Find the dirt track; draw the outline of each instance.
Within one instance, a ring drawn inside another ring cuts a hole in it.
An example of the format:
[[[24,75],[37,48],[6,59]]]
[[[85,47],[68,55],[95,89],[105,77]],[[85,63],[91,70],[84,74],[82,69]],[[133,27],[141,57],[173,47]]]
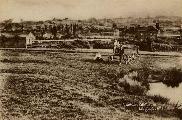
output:
[[[103,54],[104,55],[108,55],[113,54],[113,50],[111,49],[75,49],[73,50],[69,49],[71,50],[65,49],[60,49],[44,48],[27,48],[29,49],[21,48],[0,48],[0,50],[8,50],[23,51],[43,51],[56,52],[60,52],[75,53],[95,53],[99,52]],[[139,54],[142,55],[160,56],[167,56],[178,57],[182,57],[182,53],[180,52],[153,52],[143,51],[139,51]]]

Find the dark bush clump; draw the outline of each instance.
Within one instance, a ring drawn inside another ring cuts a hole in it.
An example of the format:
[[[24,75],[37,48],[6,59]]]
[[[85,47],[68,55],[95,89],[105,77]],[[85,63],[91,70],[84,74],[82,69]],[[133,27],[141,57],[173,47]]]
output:
[[[131,84],[124,82],[126,83],[120,83],[119,86],[124,88],[124,89],[127,94],[136,95],[145,95],[147,91],[146,87],[138,85],[129,85]]]
[[[85,48],[89,49],[90,47],[90,45],[88,41],[79,40],[75,40],[73,43],[73,45],[77,47],[78,48]]]
[[[160,95],[152,95],[148,97],[154,101],[154,102],[159,103],[165,104],[169,102],[169,98],[164,97]]]
[[[171,68],[173,69],[165,70],[163,74],[163,78],[162,82],[168,86],[174,87],[178,87],[179,85],[182,81],[182,70],[177,68]]]
[[[149,83],[148,78],[150,74],[150,69],[145,67],[144,68],[137,70],[137,74],[138,72],[137,77],[136,75],[133,79],[141,83],[141,85],[146,87],[148,91],[150,88],[150,87]]]
[[[93,44],[93,48],[96,49],[112,49],[113,47],[113,43],[109,42],[105,42],[100,40],[96,41],[94,41]]]

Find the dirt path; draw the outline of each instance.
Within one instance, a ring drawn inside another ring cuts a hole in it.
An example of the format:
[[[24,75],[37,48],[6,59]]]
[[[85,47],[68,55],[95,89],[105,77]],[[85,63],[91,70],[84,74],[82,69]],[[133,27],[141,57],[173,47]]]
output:
[[[155,52],[143,51],[139,51],[140,56],[141,55],[145,55],[158,56],[167,56],[180,57],[181,56],[182,58],[182,53],[178,52]],[[111,54],[113,53],[113,50],[111,49],[76,49],[76,51],[81,52],[89,52],[87,53],[91,52],[89,53],[94,52],[96,52],[94,53],[99,52],[104,54],[108,54],[106,53]]]
[[[23,48],[0,48],[0,50],[7,50],[22,51],[40,51],[47,52],[45,51],[54,52],[61,52],[76,53],[95,53],[99,52],[105,55],[108,55],[113,53],[113,50],[111,49],[81,49],[79,48],[74,50],[68,49],[62,49],[46,48],[27,48],[29,49]],[[143,51],[139,51],[139,54],[142,55],[160,56],[167,56],[178,57],[182,57],[182,53],[180,52],[155,52]]]

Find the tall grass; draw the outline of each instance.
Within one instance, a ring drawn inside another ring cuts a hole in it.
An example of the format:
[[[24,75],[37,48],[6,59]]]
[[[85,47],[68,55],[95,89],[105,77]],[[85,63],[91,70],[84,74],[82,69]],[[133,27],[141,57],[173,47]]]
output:
[[[174,106],[174,111],[177,117],[180,117],[178,118],[182,119],[182,104],[178,104],[180,103],[178,101]]]
[[[147,90],[144,86],[136,85],[131,85],[128,83],[123,83],[119,85],[124,88],[124,89],[127,94],[136,95],[141,95],[139,96],[144,95],[145,95]]]
[[[149,95],[148,97],[154,101],[155,103],[159,103],[166,104],[169,102],[169,98],[164,97],[160,95]]]
[[[132,71],[137,71],[137,76],[136,76],[132,79],[135,80],[141,83],[141,85],[146,87],[148,91],[150,88],[150,87],[148,79],[149,76],[151,71],[150,69],[146,67],[142,67],[141,69],[134,70]]]
[[[0,62],[5,63],[43,63],[41,64],[46,63],[48,64],[49,62],[48,61],[40,60],[27,60],[13,59],[2,59],[4,60],[0,60]]]
[[[153,99],[157,102],[158,101],[166,101],[161,98],[154,96],[148,99],[145,93],[147,90],[145,86],[148,84],[148,77],[150,73],[151,75],[151,70],[147,68],[143,68],[136,70],[139,74],[134,79],[142,83],[142,85],[131,85],[127,83],[120,84],[121,89],[118,89],[117,87],[119,79],[124,77],[133,67],[123,65],[122,67],[118,67],[118,65],[112,64],[100,64],[93,62],[84,61],[80,54],[72,54],[58,53],[54,54],[50,53],[46,53],[40,56],[45,56],[45,59],[38,64],[28,64],[31,63],[37,63],[39,59],[40,54],[36,53],[30,55],[36,60],[29,61],[21,60],[26,63],[21,65],[17,67],[15,66],[11,68],[1,69],[0,72],[7,73],[11,73],[12,77],[9,76],[6,81],[5,87],[8,94],[2,97],[3,101],[3,107],[7,109],[9,114],[13,114],[16,109],[19,114],[31,115],[35,117],[35,119],[54,119],[51,117],[55,117],[55,120],[62,119],[73,119],[80,115],[80,119],[84,119],[89,113],[89,108],[86,107],[82,108],[82,104],[91,106],[91,108],[94,108],[93,119],[99,114],[98,111],[95,111],[95,108],[99,108],[115,107],[119,109],[121,108],[123,104],[131,103],[138,104],[141,102],[146,102],[150,103],[150,100]],[[14,63],[18,64],[18,61],[10,59],[4,60],[5,63],[15,62]],[[50,64],[40,64],[45,60],[45,62],[48,60]],[[176,109],[176,113],[180,114],[180,109]],[[106,114],[102,114],[102,119],[104,119]],[[68,87],[73,88],[73,90],[66,88]],[[23,76],[21,73],[28,74]],[[14,75],[16,73],[21,75]]]

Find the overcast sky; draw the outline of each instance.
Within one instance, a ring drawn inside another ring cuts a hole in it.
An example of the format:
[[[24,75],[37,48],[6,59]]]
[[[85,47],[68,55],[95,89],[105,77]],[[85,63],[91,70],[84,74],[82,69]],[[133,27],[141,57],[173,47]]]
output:
[[[21,18],[25,20],[42,20],[49,19],[54,17],[58,18],[62,18],[67,17],[77,19],[84,19],[92,17],[100,18],[107,17],[119,17],[138,16],[142,17],[149,16],[163,15],[172,16],[170,15],[178,16],[182,16],[182,0],[0,0],[0,20],[9,19],[7,18],[12,18],[15,20],[17,20]]]

